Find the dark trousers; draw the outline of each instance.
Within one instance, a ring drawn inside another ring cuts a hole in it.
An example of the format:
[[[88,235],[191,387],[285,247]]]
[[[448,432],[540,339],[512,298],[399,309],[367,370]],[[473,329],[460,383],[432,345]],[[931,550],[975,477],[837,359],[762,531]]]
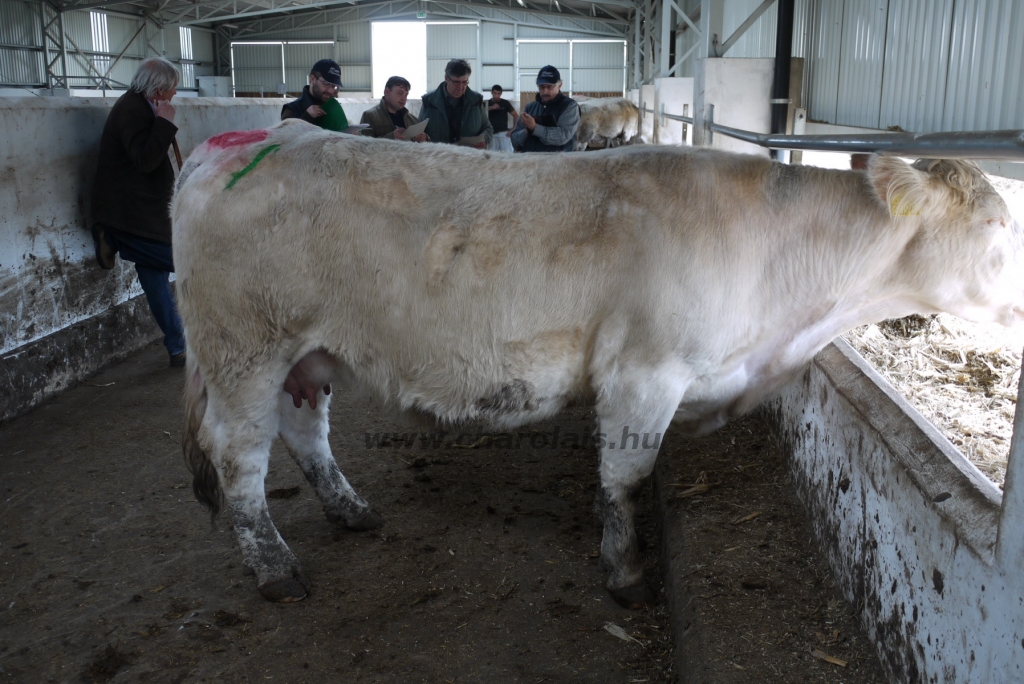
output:
[[[174,272],[172,248],[171,244],[153,240],[104,226],[104,240],[118,252],[123,260],[134,262],[140,284],[145,294],[150,308],[164,336],[164,345],[171,356],[185,352],[183,326],[178,313],[170,286],[169,274]]]

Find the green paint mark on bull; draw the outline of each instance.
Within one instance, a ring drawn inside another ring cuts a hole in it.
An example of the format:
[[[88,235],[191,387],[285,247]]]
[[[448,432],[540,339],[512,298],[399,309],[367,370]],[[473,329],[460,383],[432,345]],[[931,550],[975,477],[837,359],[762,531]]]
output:
[[[226,190],[231,189],[237,181],[253,170],[262,160],[266,156],[280,147],[280,144],[273,144],[260,151],[248,165],[241,170],[231,174],[231,179],[224,189]]]

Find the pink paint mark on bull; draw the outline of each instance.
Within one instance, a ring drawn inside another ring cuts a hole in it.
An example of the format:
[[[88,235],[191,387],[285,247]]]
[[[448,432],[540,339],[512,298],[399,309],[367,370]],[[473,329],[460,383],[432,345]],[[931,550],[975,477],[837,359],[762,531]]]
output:
[[[261,130],[237,131],[233,131],[220,134],[212,137],[208,139],[207,144],[215,148],[224,149],[230,147],[255,143],[265,140],[269,135],[269,131],[260,129]]]

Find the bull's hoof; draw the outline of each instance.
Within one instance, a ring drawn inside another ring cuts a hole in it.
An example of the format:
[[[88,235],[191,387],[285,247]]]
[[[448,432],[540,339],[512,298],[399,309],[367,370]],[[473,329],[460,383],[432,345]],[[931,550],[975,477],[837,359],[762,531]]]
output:
[[[636,610],[653,606],[657,602],[655,593],[644,583],[637,585],[608,590],[614,600],[620,605],[631,610]]]
[[[293,577],[284,579],[270,580],[258,586],[258,591],[266,600],[274,602],[295,602],[303,600],[308,595],[306,582],[300,577]]]
[[[327,519],[333,523],[343,524],[346,528],[355,531],[363,531],[375,529],[383,525],[383,518],[371,509],[367,509],[349,517],[335,514],[327,513]]]

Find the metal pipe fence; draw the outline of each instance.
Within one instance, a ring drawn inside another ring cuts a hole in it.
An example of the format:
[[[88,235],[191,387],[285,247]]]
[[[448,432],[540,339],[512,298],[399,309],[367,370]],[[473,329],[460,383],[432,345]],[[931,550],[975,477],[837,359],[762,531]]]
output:
[[[876,153],[890,155],[955,159],[990,159],[1024,161],[1024,130],[1012,130],[965,132],[911,133],[905,132],[841,135],[789,135],[757,133],[718,124],[710,116],[704,122],[709,132],[720,134],[771,149],[810,150],[851,153]],[[670,114],[664,111],[658,112],[643,105],[642,112],[693,125],[694,117]]]

